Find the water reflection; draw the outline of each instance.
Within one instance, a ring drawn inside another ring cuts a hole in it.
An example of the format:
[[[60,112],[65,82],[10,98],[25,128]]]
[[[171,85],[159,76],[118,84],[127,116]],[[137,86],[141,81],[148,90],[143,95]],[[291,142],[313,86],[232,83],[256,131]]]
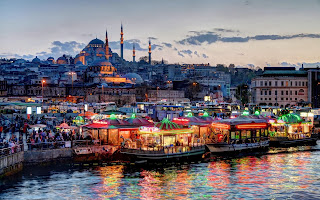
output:
[[[316,151],[314,152],[308,151],[286,154],[276,154],[266,155],[259,157],[248,157],[204,163],[186,165],[175,167],[169,167],[156,169],[147,167],[134,167],[118,165],[90,168],[77,168],[61,169],[54,167],[47,171],[30,175],[30,171],[25,172],[18,178],[11,183],[6,185],[6,189],[0,193],[0,199],[11,199],[12,195],[17,199],[37,199],[41,198],[50,199],[54,199],[58,196],[62,199],[232,199],[236,198],[257,199],[281,199],[286,198],[313,199],[320,198],[318,189],[320,185],[320,180],[318,174],[320,167],[320,152]]]

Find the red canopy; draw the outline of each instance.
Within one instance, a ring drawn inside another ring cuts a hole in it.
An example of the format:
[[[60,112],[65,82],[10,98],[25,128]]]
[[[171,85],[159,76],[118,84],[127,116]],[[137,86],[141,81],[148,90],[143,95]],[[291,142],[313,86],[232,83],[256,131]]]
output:
[[[183,125],[193,125],[204,124],[208,123],[208,122],[204,120],[197,117],[193,117],[195,116],[191,117],[182,117],[174,118],[172,121],[178,124]]]
[[[101,120],[101,121],[106,122],[110,125],[118,126],[121,125],[119,126],[124,125],[130,125],[130,123],[124,120],[120,119],[112,119],[108,118],[108,119]]]
[[[74,129],[78,128],[74,126],[70,126],[66,123],[63,123],[58,126],[56,126],[57,128],[66,129]]]
[[[153,126],[153,123],[148,121],[148,120],[143,118],[137,117],[139,118],[129,118],[125,120],[127,122],[131,124],[131,125],[142,126]]]
[[[110,125],[107,124],[93,123],[91,124],[84,125],[84,127],[98,129],[105,129]]]

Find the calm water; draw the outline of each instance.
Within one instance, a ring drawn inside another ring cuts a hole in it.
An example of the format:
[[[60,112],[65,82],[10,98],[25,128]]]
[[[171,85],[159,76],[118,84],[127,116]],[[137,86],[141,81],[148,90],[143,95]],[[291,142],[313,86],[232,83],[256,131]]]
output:
[[[299,151],[299,152],[265,155],[258,157],[247,157],[193,164],[155,169],[145,168],[129,167],[118,165],[99,167],[78,168],[67,166],[35,167],[26,169],[21,173],[10,179],[3,180],[0,184],[1,188],[0,199],[96,199],[233,199],[237,198],[250,199],[320,199],[320,151]],[[320,150],[319,146],[315,147]]]

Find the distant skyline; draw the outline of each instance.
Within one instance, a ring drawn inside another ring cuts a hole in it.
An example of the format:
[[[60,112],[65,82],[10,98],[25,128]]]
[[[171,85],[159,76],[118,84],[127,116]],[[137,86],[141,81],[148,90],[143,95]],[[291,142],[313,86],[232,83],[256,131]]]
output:
[[[156,60],[164,59],[171,63],[188,63],[233,64],[237,66],[300,66],[303,62],[305,67],[320,66],[320,28],[319,24],[320,14],[320,0],[314,0],[301,1],[297,0],[227,0],[223,1],[213,0],[163,0],[159,1],[141,0],[134,1],[128,0],[108,1],[104,0],[88,1],[80,0],[76,1],[16,0],[0,0],[0,9],[1,28],[0,35],[0,57],[22,57],[30,60],[36,56],[42,59],[52,56],[56,59],[63,54],[70,54],[74,56],[87,44],[96,37],[104,41],[105,32],[108,28],[109,43],[113,51],[119,54],[120,26],[122,21],[124,29],[124,59],[132,61],[132,44],[136,42],[136,60],[143,56],[147,56],[148,38],[151,38],[153,46],[152,58]]]

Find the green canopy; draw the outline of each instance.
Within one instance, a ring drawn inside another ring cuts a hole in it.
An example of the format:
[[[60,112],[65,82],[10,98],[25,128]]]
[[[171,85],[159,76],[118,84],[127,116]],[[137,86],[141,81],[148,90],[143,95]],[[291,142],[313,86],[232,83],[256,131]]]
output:
[[[299,123],[303,121],[300,117],[299,115],[292,113],[288,114],[286,114],[279,117],[278,120],[282,120],[287,123]]]

